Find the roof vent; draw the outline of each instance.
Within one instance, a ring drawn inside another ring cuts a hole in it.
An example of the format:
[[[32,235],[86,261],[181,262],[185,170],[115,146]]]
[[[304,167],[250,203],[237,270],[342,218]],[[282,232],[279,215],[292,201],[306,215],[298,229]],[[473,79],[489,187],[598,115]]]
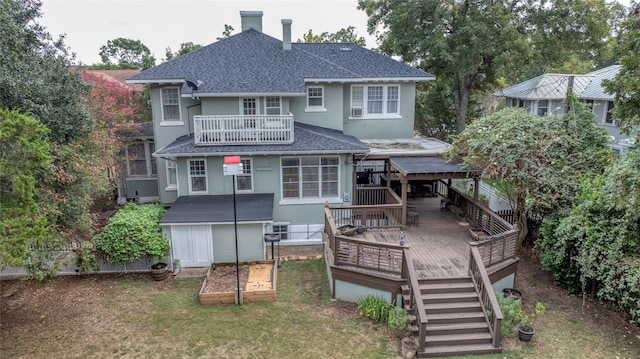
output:
[[[348,47],[341,47],[340,50],[342,52],[351,52],[352,50],[352,48]]]

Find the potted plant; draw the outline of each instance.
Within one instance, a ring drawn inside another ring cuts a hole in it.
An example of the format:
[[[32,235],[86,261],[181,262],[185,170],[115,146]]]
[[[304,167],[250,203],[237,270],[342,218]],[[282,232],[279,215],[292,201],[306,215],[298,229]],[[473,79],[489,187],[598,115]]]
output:
[[[525,341],[530,341],[535,333],[535,329],[533,325],[534,319],[538,316],[544,315],[546,308],[542,303],[538,302],[535,307],[534,313],[532,313],[529,315],[524,315],[521,317],[521,321],[517,327],[518,332],[520,340]]]

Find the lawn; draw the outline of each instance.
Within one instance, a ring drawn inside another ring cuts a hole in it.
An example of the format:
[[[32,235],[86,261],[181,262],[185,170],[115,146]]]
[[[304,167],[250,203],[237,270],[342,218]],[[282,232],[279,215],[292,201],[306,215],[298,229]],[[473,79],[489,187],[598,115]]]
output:
[[[203,278],[186,278],[155,282],[146,275],[59,277],[45,284],[12,280],[0,282],[0,358],[111,358],[116,357],[151,358],[400,358],[398,341],[384,329],[360,318],[353,304],[331,300],[322,260],[286,261],[278,274],[277,302],[252,304],[241,306],[201,306],[198,302],[198,294]],[[536,322],[537,333],[531,343],[523,343],[512,337],[504,339],[505,353],[482,358],[640,358],[640,332],[634,327],[625,323],[618,314],[609,311],[601,305],[567,295],[549,282],[547,273],[539,271],[535,263],[522,261],[516,282],[525,297],[525,307],[530,307],[540,300],[547,308],[547,314]]]

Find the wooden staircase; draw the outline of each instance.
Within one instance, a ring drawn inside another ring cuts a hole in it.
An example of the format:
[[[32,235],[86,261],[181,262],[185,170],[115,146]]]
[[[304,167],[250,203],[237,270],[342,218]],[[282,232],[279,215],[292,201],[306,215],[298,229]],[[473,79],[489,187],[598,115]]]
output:
[[[425,344],[423,348],[418,348],[418,357],[441,357],[457,355],[498,353],[503,349],[492,346],[492,336],[475,288],[470,277],[458,278],[423,280],[419,281],[420,290],[416,291],[416,300],[423,300],[425,313],[428,322],[426,326]],[[417,316],[416,309],[410,304],[410,289],[405,284],[402,288],[405,307],[411,316],[414,335],[418,336]]]

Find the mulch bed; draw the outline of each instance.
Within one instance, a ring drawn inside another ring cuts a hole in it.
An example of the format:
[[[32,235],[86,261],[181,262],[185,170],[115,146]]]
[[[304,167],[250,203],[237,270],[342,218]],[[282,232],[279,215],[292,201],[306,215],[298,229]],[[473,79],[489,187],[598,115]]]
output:
[[[216,266],[211,272],[211,273],[207,279],[203,292],[207,293],[230,292],[234,292],[237,286],[236,265],[230,266],[224,265],[226,266]],[[249,265],[242,265],[239,267],[240,287],[243,291],[247,284],[249,275]]]

